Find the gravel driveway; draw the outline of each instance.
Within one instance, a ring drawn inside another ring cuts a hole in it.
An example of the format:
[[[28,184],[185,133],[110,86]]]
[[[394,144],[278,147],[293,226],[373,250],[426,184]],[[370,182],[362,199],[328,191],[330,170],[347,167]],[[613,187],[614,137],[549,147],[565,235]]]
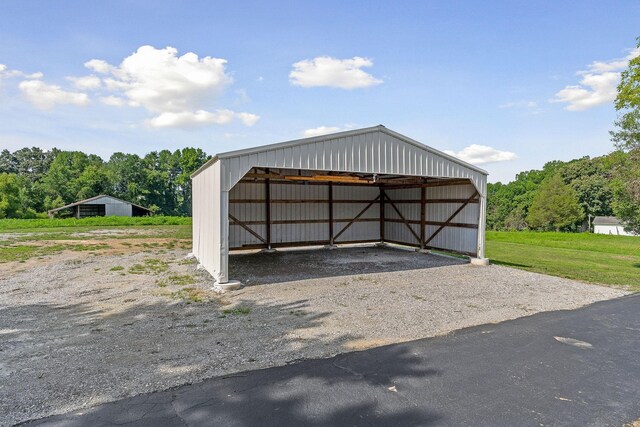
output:
[[[204,273],[194,274],[194,263],[183,261],[188,250],[141,251],[135,248],[119,248],[119,252],[66,252],[23,263],[0,263],[0,424],[11,424],[207,378],[246,370],[286,364],[300,359],[326,357],[342,352],[437,335],[468,326],[511,319],[543,311],[576,308],[592,302],[622,296],[627,292],[498,266],[474,267],[459,260],[384,247],[358,247],[333,250],[304,250],[231,256],[231,277],[247,284],[242,290],[219,295],[209,291],[211,285]]]

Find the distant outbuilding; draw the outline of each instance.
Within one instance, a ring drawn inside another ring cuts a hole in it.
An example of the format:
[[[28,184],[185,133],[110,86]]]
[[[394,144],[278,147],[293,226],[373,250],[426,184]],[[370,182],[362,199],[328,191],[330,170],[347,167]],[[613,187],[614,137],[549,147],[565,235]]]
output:
[[[133,203],[107,195],[99,195],[94,197],[82,200],[54,209],[48,211],[49,217],[54,217],[55,214],[64,211],[69,210],[73,217],[77,219],[101,216],[114,216],[135,217],[151,215],[151,210],[145,207],[137,205]]]
[[[617,217],[613,216],[596,216],[593,221],[594,227],[594,233],[599,234],[621,235],[628,236],[637,236],[637,234],[630,233],[624,230],[624,225]]]

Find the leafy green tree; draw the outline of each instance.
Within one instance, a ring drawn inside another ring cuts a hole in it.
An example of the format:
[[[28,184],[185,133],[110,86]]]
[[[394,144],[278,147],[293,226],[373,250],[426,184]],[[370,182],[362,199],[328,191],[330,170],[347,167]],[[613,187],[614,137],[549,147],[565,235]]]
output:
[[[20,191],[20,181],[16,174],[0,173],[0,219],[5,218],[17,218],[22,217],[23,212],[23,208]]]
[[[560,174],[555,174],[543,182],[534,198],[528,213],[528,222],[533,228],[542,229],[551,229],[559,231],[584,220],[584,213],[579,204],[576,192],[573,188],[565,184]]]
[[[103,162],[101,158],[95,155],[88,155],[82,152],[76,151],[60,151],[53,160],[47,172],[43,177],[42,182],[43,182],[46,199],[50,203],[45,203],[47,209],[53,208],[52,201],[59,197],[66,203],[70,203],[76,200],[97,195],[106,187],[99,184],[95,176],[97,169],[103,166]],[[84,175],[85,170],[91,166],[90,170]]]
[[[615,102],[615,107],[619,114],[615,123],[617,130],[611,132],[612,139],[616,146],[621,149],[629,150],[640,147],[640,55],[630,60],[628,68],[621,73],[621,80],[617,88],[618,93]],[[637,48],[640,48],[640,36],[637,39]]]
[[[146,204],[145,195],[147,192],[147,175],[141,158],[135,154],[128,154],[117,152],[112,155],[106,165],[107,170],[112,188],[112,195],[138,204]]]
[[[611,132],[612,140],[618,149],[630,152],[629,158],[619,164],[615,169],[613,210],[616,216],[625,222],[627,230],[640,233],[640,161],[640,118],[640,55],[630,60],[627,70],[622,71],[615,105],[618,115],[615,125],[617,129]],[[637,37],[637,47],[640,48],[640,37]]]
[[[618,218],[622,219],[625,224],[625,230],[640,233],[640,147],[630,151],[628,156],[621,159],[615,168],[615,178],[613,182],[613,187],[614,195],[612,204],[613,210]]]
[[[588,218],[592,219],[596,216],[602,215],[606,216],[613,215],[612,205],[613,194],[612,181],[612,170],[606,157],[600,157],[592,159],[588,157],[570,161],[561,167],[559,171],[563,178],[565,183],[569,184],[576,192],[579,203]]]

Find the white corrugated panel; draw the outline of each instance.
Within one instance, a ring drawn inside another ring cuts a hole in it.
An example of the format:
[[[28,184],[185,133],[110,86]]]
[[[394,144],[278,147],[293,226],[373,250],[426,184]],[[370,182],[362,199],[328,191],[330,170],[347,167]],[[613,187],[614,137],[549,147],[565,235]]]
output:
[[[115,198],[106,196],[95,199],[81,203],[86,205],[101,204],[105,204],[105,216],[119,216],[132,217],[132,206],[131,204]]]
[[[218,154],[218,162],[223,163],[223,190],[230,189],[253,167],[281,168],[370,173],[451,178],[468,178],[481,192],[486,179],[486,172],[387,129],[381,126],[358,131],[345,132],[331,136],[319,137],[228,153]]]

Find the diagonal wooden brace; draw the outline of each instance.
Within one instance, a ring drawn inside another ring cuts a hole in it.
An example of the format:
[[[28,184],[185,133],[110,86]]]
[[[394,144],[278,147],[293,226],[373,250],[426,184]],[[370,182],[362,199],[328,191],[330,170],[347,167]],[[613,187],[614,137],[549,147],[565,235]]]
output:
[[[467,205],[473,201],[478,194],[477,190],[476,190],[442,225],[425,241],[425,246],[443,230]]]
[[[380,195],[379,195],[369,203],[359,214],[355,217],[337,234],[333,237],[333,241],[336,241],[340,235],[341,235],[358,219],[377,201],[380,199]]]
[[[235,217],[233,215],[229,214],[229,219],[230,219],[236,224],[243,228],[248,232],[265,244],[267,244],[267,240],[266,240],[253,230],[247,225]]]

